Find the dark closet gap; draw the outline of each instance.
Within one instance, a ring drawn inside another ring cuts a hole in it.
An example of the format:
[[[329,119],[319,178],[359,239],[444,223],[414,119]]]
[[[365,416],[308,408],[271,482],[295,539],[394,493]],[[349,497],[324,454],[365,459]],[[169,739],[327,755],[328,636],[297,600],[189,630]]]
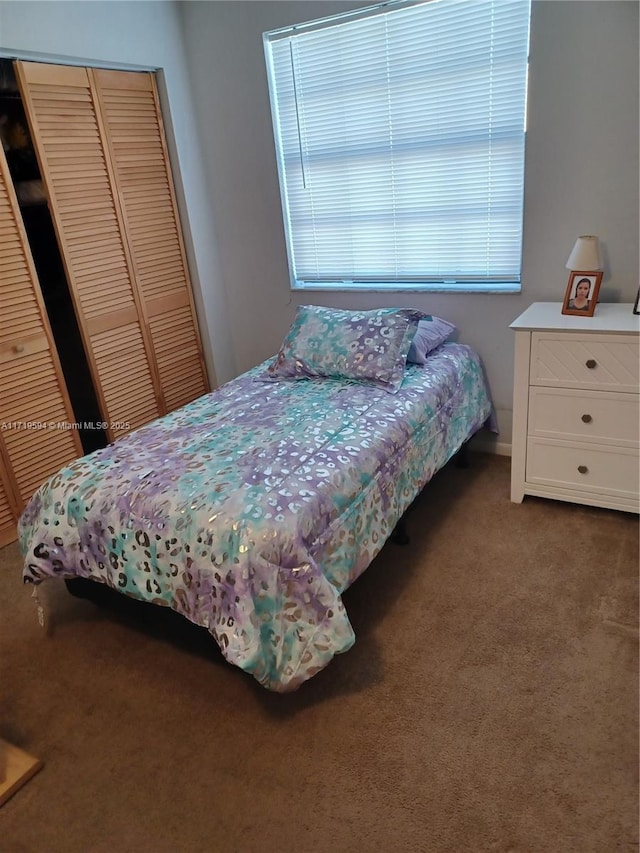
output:
[[[26,118],[25,112],[11,60],[0,59],[0,137],[14,186],[40,285],[49,321],[75,417],[79,436],[85,454],[108,445],[106,431],[90,426],[103,421],[98,404],[58,244]]]

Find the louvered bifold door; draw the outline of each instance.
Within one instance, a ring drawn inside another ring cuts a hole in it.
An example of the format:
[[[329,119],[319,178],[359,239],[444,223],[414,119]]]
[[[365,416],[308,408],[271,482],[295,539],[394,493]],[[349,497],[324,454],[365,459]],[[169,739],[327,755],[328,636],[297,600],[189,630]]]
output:
[[[95,93],[88,69],[17,61],[16,67],[32,137],[45,186],[72,297],[103,420],[108,424],[107,435],[110,440],[155,418],[165,410],[143,312],[133,281],[132,269],[100,116],[95,104]]]
[[[138,291],[143,304],[163,393],[168,409],[172,410],[196,398],[209,390],[192,295],[154,76],[150,73],[126,72],[92,69],[113,165]]]
[[[9,464],[0,456],[0,548],[13,541],[17,538],[16,519],[18,514],[18,510],[13,499],[13,495],[8,483],[8,476]]]
[[[65,465],[84,454],[75,426],[75,421],[46,315],[37,277],[3,150],[0,145],[0,509],[0,545],[16,538],[15,522],[20,511],[43,482]]]

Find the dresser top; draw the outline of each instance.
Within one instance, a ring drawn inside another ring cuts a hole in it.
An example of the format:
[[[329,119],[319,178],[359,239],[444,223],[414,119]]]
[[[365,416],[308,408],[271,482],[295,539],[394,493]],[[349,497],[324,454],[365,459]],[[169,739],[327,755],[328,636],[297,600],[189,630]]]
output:
[[[582,332],[586,331],[615,333],[640,334],[640,315],[633,314],[633,303],[597,303],[593,317],[581,317],[573,315],[565,315],[561,313],[562,303],[556,302],[538,302],[532,304],[515,320],[510,324],[510,328],[517,330],[553,330]]]

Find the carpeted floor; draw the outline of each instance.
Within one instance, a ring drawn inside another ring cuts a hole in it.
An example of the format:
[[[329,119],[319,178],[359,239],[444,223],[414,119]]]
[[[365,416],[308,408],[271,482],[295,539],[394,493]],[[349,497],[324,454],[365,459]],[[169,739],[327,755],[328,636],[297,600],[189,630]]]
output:
[[[15,545],[0,550],[0,735],[45,761],[45,767],[0,809],[1,853],[256,853],[497,851],[501,853],[603,853],[638,850],[638,519],[632,515],[529,498],[521,506],[509,502],[509,459],[475,453],[468,471],[447,466],[422,494],[409,518],[410,546],[388,545],[344,597],[357,637],[356,645],[294,694],[274,695],[225,662],[203,633],[164,628],[148,615],[140,627],[127,610],[115,612],[72,597],[53,581],[47,595],[53,628],[49,637],[39,628],[30,591],[21,585],[19,552]]]

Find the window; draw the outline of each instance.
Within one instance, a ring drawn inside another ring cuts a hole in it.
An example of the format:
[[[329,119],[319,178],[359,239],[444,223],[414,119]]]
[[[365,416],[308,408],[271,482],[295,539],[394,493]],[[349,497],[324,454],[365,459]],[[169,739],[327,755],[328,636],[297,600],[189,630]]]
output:
[[[417,3],[393,2],[316,22],[264,34],[264,39],[292,288],[498,290],[519,290],[522,236],[525,116],[530,0],[431,0]]]

